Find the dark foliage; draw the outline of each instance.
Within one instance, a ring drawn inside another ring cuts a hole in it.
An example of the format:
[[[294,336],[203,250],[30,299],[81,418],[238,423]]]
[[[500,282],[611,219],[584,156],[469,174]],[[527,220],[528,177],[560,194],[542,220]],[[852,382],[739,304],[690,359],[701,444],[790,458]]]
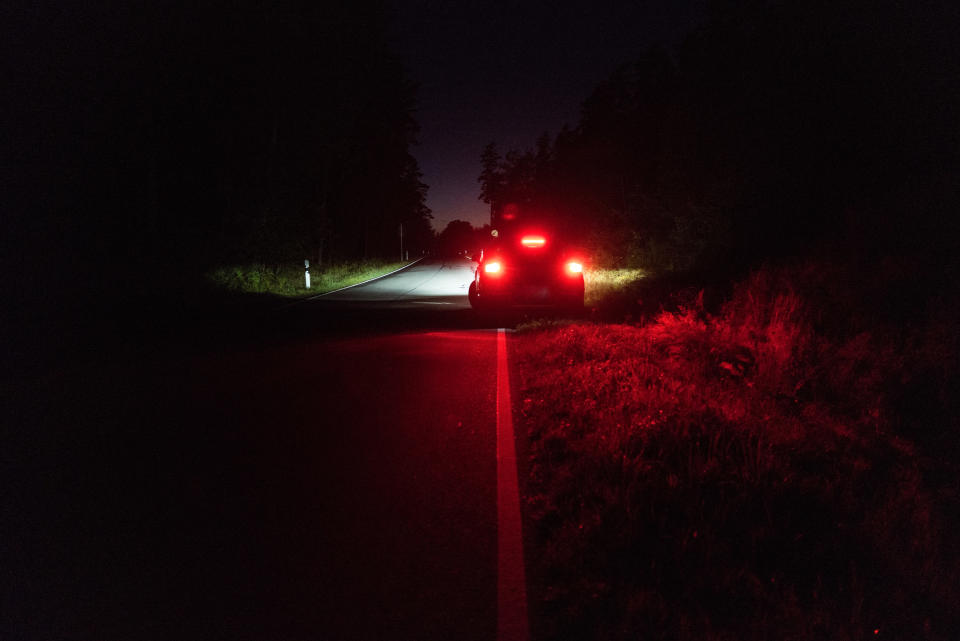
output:
[[[187,3],[173,1],[130,5],[98,2],[8,11],[4,33],[13,72],[6,96],[11,113],[6,175],[14,183],[7,193],[13,258],[28,298],[41,283],[66,283],[58,292],[81,291],[85,299],[97,288],[113,294],[150,278],[152,286],[190,284],[208,267],[221,262],[350,259],[399,256],[398,226],[404,224],[405,245],[414,253],[432,237],[420,174],[409,149],[417,130],[413,115],[414,88],[384,45],[384,12],[378,3]]]
[[[586,101],[577,127],[540,140],[534,150],[499,155],[493,144],[484,150],[481,199],[491,204],[495,215],[508,203],[548,212],[593,240],[600,262],[631,263],[667,270],[707,269],[733,260],[742,268],[764,259],[805,253],[812,246],[877,255],[889,252],[947,256],[957,235],[958,173],[960,166],[960,58],[956,45],[957,9],[942,2],[877,2],[714,2],[708,22],[673,52],[656,49],[612,74]]]
[[[546,639],[953,639],[960,624],[958,535],[958,353],[956,300],[939,299],[903,318],[907,306],[897,300],[886,310],[875,302],[882,287],[864,282],[857,267],[818,259],[784,268],[763,268],[738,285],[716,314],[705,311],[700,297],[641,325],[579,324],[532,326],[513,343],[520,413],[529,442],[527,496],[534,625]],[[880,282],[894,283],[905,266],[889,262],[881,266]]]
[[[478,255],[480,251],[489,245],[491,237],[489,225],[484,225],[476,229],[468,222],[460,220],[452,220],[447,225],[437,236],[437,247],[442,255],[467,255],[471,256]]]

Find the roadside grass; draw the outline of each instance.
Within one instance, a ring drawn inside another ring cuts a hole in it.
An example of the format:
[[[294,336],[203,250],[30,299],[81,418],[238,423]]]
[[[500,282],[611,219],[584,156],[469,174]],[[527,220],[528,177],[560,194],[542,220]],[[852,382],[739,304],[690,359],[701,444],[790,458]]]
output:
[[[294,264],[280,266],[274,265],[256,264],[227,266],[219,267],[210,271],[207,276],[209,281],[216,286],[229,291],[256,294],[268,294],[286,297],[296,297],[319,294],[362,282],[401,268],[408,263],[368,260],[327,265],[320,269],[311,269],[311,289],[306,289],[303,266]]]
[[[584,274],[585,291],[584,295],[586,307],[590,308],[609,303],[612,299],[628,295],[631,286],[648,276],[648,271],[641,269],[618,269],[588,268]]]
[[[529,438],[529,476],[525,497],[530,525],[533,608],[538,639],[948,639],[959,624],[957,450],[958,345],[955,306],[941,306],[907,331],[856,309],[845,280],[818,265],[760,272],[739,286],[720,312],[711,316],[695,305],[660,315],[646,325],[542,324],[523,327],[511,347],[518,374],[519,412]]]

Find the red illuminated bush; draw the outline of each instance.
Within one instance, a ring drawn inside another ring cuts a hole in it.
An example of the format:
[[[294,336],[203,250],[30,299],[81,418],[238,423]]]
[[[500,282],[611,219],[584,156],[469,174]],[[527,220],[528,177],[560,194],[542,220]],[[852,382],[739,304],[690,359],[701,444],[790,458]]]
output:
[[[696,306],[662,314],[647,325],[575,325],[530,332],[515,343],[524,420],[529,430],[531,479],[528,506],[534,529],[538,621],[546,638],[647,639],[863,638],[878,628],[886,638],[942,638],[957,622],[957,552],[947,544],[957,535],[946,515],[957,508],[956,498],[947,500],[953,469],[951,457],[918,438],[917,416],[943,431],[952,424],[949,391],[957,341],[943,343],[945,322],[934,318],[906,332],[869,315],[849,296],[842,305],[825,310],[819,305],[845,299],[824,268],[762,271],[741,285],[716,317]],[[930,382],[939,401],[923,412],[906,402],[904,386],[918,377]],[[956,442],[956,431],[937,443]]]

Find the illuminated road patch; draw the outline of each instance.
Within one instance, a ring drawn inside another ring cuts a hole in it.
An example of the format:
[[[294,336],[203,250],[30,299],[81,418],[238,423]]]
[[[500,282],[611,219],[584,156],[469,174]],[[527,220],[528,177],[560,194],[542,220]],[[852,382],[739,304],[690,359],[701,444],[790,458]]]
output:
[[[322,296],[316,299],[325,303],[343,303],[384,304],[392,307],[399,306],[431,304],[441,304],[459,308],[470,308],[467,296],[469,284],[473,277],[475,264],[466,259],[451,259],[446,261],[436,260],[424,260],[406,269],[368,283]]]

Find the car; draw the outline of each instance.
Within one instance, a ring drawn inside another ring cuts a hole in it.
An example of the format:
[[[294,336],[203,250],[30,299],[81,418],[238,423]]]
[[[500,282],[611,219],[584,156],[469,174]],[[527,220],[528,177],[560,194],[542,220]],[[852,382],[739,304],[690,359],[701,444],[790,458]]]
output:
[[[492,311],[519,308],[551,308],[567,312],[576,312],[583,309],[584,295],[584,261],[581,254],[569,248],[554,235],[538,231],[527,231],[506,236],[501,236],[495,246],[485,249],[480,255],[474,278],[469,288],[469,301],[476,311]]]

